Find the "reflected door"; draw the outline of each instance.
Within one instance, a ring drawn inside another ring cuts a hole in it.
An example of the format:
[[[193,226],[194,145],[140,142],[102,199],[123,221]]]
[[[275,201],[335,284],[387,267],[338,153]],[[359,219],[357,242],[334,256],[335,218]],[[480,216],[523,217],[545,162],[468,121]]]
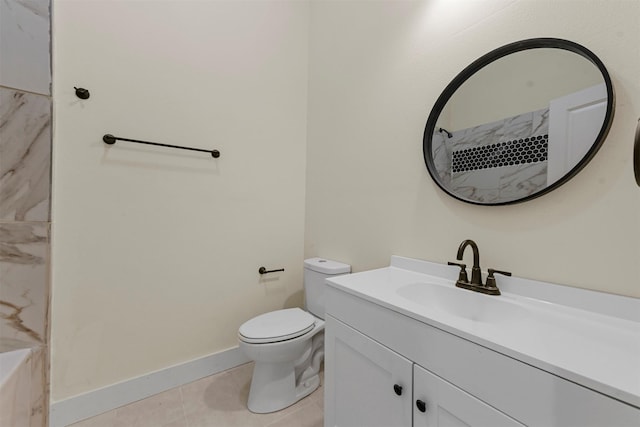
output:
[[[561,178],[577,165],[590,149],[593,143],[594,136],[599,132],[606,114],[607,104],[607,92],[604,84],[600,84],[550,101],[549,110],[548,168],[547,181],[548,185],[552,184]]]

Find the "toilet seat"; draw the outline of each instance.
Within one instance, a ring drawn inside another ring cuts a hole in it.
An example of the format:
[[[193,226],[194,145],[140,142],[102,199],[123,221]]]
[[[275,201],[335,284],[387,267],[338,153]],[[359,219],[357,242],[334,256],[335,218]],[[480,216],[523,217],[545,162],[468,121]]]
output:
[[[301,336],[312,330],[315,325],[315,317],[299,308],[293,308],[274,311],[260,315],[244,323],[239,329],[239,338],[244,342],[257,344],[264,343],[270,343],[288,340]]]

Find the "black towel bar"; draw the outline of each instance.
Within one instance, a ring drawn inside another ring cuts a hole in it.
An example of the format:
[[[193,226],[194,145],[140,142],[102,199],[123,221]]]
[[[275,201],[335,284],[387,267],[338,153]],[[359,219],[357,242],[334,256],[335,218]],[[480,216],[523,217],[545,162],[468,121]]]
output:
[[[110,145],[114,144],[118,140],[131,142],[152,145],[172,148],[188,150],[193,151],[205,152],[210,153],[213,158],[217,158],[220,157],[220,152],[217,150],[209,150],[197,148],[180,146],[151,142],[132,139],[119,137],[114,136],[110,134],[105,134],[102,139],[105,143]]]

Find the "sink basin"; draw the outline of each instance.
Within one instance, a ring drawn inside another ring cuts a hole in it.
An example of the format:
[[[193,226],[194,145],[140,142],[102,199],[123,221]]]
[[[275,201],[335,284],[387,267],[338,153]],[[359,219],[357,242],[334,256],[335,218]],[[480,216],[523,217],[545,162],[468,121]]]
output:
[[[459,288],[427,283],[414,283],[401,286],[396,290],[398,295],[431,310],[435,310],[477,322],[497,323],[519,321],[526,318],[527,310],[502,296],[491,296]]]

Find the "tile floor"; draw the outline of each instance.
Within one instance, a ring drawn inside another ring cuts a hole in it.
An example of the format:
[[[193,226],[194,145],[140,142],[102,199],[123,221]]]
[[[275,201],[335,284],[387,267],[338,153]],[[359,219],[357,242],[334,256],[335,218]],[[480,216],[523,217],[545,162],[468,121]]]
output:
[[[321,374],[321,385],[315,392],[293,405],[278,412],[269,414],[254,414],[248,411],[246,405],[253,368],[252,362],[185,385],[74,424],[69,427],[323,427],[323,378]]]

